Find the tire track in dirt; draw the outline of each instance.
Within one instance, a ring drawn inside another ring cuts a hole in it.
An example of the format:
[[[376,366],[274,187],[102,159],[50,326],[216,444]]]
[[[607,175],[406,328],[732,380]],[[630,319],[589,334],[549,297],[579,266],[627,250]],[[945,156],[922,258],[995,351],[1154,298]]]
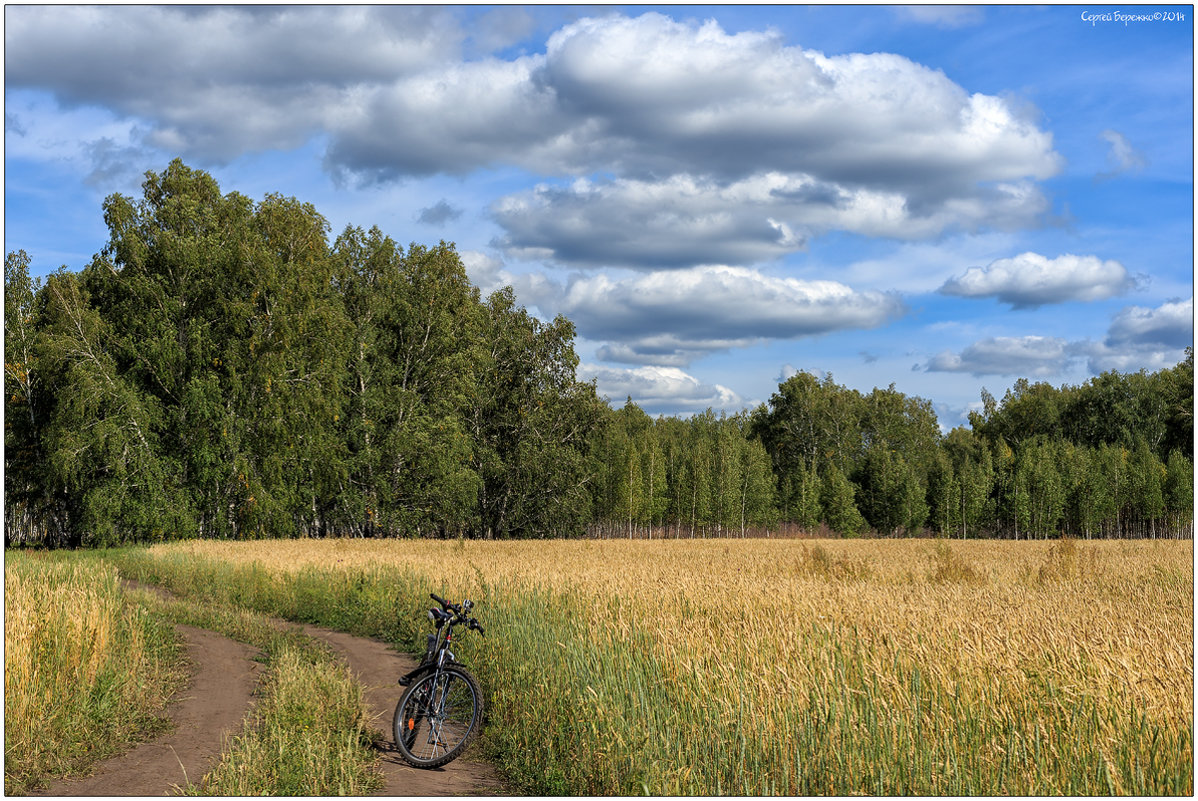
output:
[[[468,748],[465,754],[442,768],[428,770],[412,768],[403,761],[395,747],[391,730],[394,710],[404,689],[397,682],[400,676],[416,667],[416,661],[409,656],[398,653],[385,643],[311,625],[303,625],[304,633],[327,643],[344,658],[362,686],[368,709],[370,727],[381,731],[385,734],[380,749],[380,766],[385,776],[385,785],[375,795],[388,796],[510,795],[516,794],[492,764],[478,759],[474,753],[477,743]]]
[[[38,796],[162,796],[177,792],[189,781],[196,783],[219,759],[226,739],[240,732],[263,665],[253,659],[259,652],[252,647],[206,630],[178,624],[194,672],[188,687],[171,701],[164,713],[175,725],[172,732],[155,740],[137,745],[133,750],[99,763],[88,777],[56,780],[46,789],[30,794]]]

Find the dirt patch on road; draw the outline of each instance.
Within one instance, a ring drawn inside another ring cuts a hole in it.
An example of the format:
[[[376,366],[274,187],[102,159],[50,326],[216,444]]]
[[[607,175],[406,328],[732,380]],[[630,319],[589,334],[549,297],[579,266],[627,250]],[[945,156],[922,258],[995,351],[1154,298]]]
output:
[[[41,796],[160,796],[175,793],[189,781],[196,783],[215,764],[221,753],[225,739],[240,732],[262,665],[254,660],[256,649],[206,630],[180,625],[178,629],[184,639],[194,674],[190,684],[168,707],[165,713],[174,725],[174,731],[154,741],[138,745],[132,751],[102,762],[90,776],[79,779],[68,778],[55,782],[47,789],[31,794]]]

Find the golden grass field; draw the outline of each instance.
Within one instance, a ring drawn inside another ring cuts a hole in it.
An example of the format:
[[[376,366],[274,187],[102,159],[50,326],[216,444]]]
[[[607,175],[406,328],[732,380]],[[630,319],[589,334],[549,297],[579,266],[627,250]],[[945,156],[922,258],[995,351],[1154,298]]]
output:
[[[252,542],[197,541],[152,547],[154,558],[257,566],[276,583],[317,572],[334,585],[399,568],[414,572],[429,590],[476,598],[489,637],[463,647],[491,686],[508,750],[529,750],[527,771],[537,772],[536,758],[560,765],[540,787],[571,792],[740,793],[875,792],[1131,793],[1192,786],[1193,668],[1193,544],[1188,541],[1075,541],[775,540],[431,541],[311,540]]]

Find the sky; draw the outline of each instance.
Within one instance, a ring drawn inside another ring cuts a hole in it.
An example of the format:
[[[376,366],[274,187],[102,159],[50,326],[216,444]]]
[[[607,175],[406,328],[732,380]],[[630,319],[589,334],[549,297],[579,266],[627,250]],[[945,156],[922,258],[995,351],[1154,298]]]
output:
[[[143,6],[5,6],[4,245],[29,253],[34,275],[84,267],[108,240],[100,204],[113,192],[137,198],[146,170],[160,172],[176,157],[255,201],[273,192],[311,203],[329,221],[331,239],[347,226],[377,227],[401,244],[454,242],[472,281],[485,294],[509,284],[528,311],[546,321],[561,313],[575,322],[579,372],[618,408],[629,396],[650,414],[733,413],[768,401],[781,382],[800,370],[864,392],[887,387],[931,401],[944,430],[964,423],[985,389],[1000,399],[1018,378],[1075,385],[1107,370],[1155,371],[1178,363],[1193,340],[1193,6]]]

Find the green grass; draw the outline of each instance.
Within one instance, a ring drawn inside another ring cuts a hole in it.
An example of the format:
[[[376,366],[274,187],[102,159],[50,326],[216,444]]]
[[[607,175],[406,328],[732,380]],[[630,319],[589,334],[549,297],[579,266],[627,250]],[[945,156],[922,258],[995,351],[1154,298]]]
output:
[[[368,794],[382,785],[364,718],[360,687],[343,666],[324,659],[309,661],[299,649],[286,649],[271,660],[271,672],[252,720],[245,733],[231,741],[220,764],[196,785],[188,788],[188,794],[207,796],[237,796],[260,795],[283,796],[351,796]]]
[[[152,593],[122,588],[116,565],[136,560],[130,551],[6,553],[5,754],[5,793],[25,794],[63,776],[86,774],[90,767],[170,728],[161,715],[170,697],[187,683],[184,649],[172,623],[182,623],[212,630],[261,649],[267,670],[242,734],[231,739],[217,767],[186,790],[199,795],[362,795],[382,786],[373,739],[378,735],[368,731],[360,684],[328,647],[290,627],[280,629],[262,616],[214,595],[165,600]]]

